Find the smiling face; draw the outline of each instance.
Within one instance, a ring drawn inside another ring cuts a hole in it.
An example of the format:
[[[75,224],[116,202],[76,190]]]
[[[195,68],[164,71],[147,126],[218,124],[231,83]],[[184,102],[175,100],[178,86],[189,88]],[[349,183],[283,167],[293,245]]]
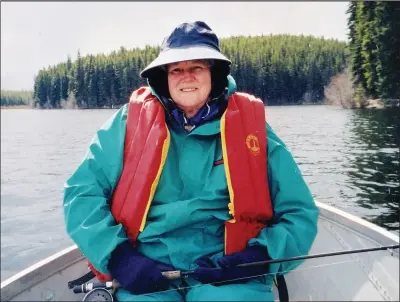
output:
[[[173,101],[175,102],[178,107],[182,109],[189,118],[195,115],[200,108],[206,103],[211,90],[211,74],[210,69],[206,61],[198,60],[193,61],[186,61],[174,63],[168,65],[168,82],[169,92]]]

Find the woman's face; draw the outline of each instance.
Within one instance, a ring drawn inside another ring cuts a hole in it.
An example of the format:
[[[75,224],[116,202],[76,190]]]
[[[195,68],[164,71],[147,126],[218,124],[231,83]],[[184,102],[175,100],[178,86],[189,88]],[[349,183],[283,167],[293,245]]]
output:
[[[211,90],[211,75],[210,68],[206,62],[202,60],[197,60],[193,61],[185,61],[174,63],[168,65],[168,82],[169,92],[173,101],[186,113],[187,117],[191,117],[195,115],[200,108],[206,103]]]

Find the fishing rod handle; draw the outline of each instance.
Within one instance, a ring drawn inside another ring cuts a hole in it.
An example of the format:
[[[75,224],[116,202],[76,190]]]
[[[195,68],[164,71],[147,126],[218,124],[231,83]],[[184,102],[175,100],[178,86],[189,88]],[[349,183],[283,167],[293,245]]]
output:
[[[160,273],[165,277],[165,278],[170,280],[174,280],[188,277],[191,273],[192,275],[193,271],[186,271],[175,270],[171,271],[165,271]],[[119,285],[117,281],[115,279],[113,282],[113,286],[114,288],[119,287]]]
[[[165,271],[160,273],[166,278],[170,280],[180,279],[181,278],[185,278],[187,277],[192,273],[194,272],[190,271],[185,271],[176,270],[172,271]]]
[[[113,289],[111,288],[115,287],[115,283],[113,281],[109,281],[104,283],[99,282],[95,282],[85,283],[81,285],[75,286],[73,288],[73,292],[76,293],[87,293],[91,291],[91,290],[96,288]]]
[[[109,290],[118,288],[121,285],[115,280],[111,281],[110,281],[103,283],[99,282],[95,282],[85,283],[81,285],[74,286],[73,288],[73,292],[77,294],[80,293],[87,293],[94,289],[99,288],[101,288]],[[177,270],[173,270],[175,271],[165,271],[160,273],[166,278],[170,280],[173,280],[183,278],[188,276],[191,272],[192,271],[184,272]]]

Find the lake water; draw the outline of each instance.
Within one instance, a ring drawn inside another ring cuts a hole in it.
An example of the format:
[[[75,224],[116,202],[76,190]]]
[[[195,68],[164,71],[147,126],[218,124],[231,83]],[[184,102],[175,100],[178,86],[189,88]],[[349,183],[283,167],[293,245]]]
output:
[[[94,133],[116,110],[28,110],[1,110],[1,277],[2,281],[21,270],[54,253],[73,244],[66,234],[64,224],[62,208],[63,184],[80,162]],[[268,121],[292,152],[315,198],[321,202],[329,204],[366,219],[398,234],[399,230],[400,174],[400,110],[396,109],[371,111],[353,110],[345,110],[337,107],[321,106],[286,106],[267,108]]]

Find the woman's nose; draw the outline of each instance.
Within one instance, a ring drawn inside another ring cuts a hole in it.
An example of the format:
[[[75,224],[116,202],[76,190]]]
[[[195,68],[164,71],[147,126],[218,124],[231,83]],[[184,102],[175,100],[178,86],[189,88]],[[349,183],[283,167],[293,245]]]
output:
[[[192,78],[194,76],[194,72],[190,69],[188,68],[183,70],[182,78],[186,79],[187,78]]]

